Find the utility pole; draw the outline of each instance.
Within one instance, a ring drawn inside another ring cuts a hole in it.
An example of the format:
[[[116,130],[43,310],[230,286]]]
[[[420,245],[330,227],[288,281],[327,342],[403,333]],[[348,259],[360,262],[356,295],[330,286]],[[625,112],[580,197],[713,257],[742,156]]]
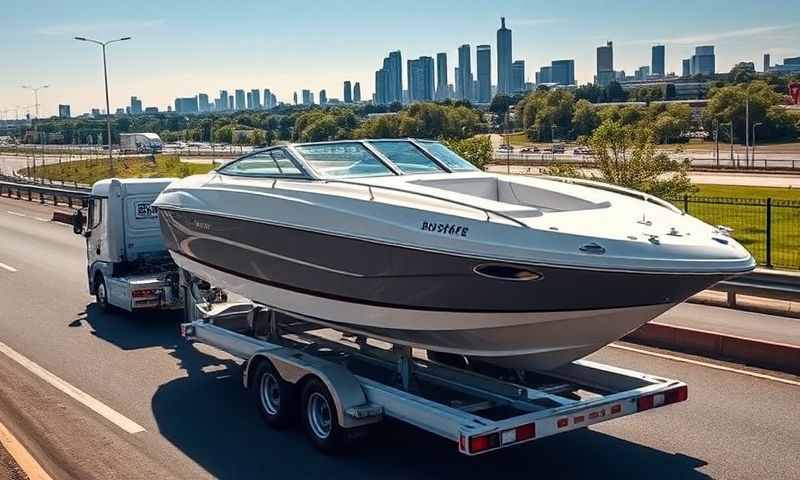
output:
[[[132,38],[130,36],[104,42],[99,41],[82,37],[74,37],[75,40],[94,43],[102,47],[105,88],[107,135],[108,158],[109,170],[109,176],[114,177],[114,171],[112,153],[111,122],[111,117],[109,99],[108,78],[107,73],[106,50],[106,46],[112,43],[129,40]]]
[[[749,119],[750,115],[749,110],[749,103],[750,97],[748,92],[746,96],[746,101],[745,124],[745,141],[746,139],[745,148],[745,163],[747,167],[750,161],[749,148],[750,144],[749,137]]]
[[[716,167],[719,167],[719,120],[715,118],[714,122],[715,130],[714,134],[715,146],[715,163]]]
[[[752,166],[755,167],[756,155],[756,127],[762,125],[762,122],[757,122],[753,124],[752,129],[752,153],[751,158],[752,162]],[[765,169],[766,167],[766,159],[765,161]]]
[[[38,87],[34,87],[26,85],[23,85],[22,88],[31,90],[34,94],[34,101],[35,115],[34,120],[38,120],[38,109],[39,105],[38,96],[38,90],[49,88],[49,85],[42,85]],[[36,168],[36,164],[35,153],[32,156],[33,170],[33,179],[35,184]],[[37,122],[31,121],[32,125],[38,141],[39,140],[38,127]],[[42,160],[44,160],[44,146],[42,143]],[[35,151],[35,145],[32,150],[34,153]]]

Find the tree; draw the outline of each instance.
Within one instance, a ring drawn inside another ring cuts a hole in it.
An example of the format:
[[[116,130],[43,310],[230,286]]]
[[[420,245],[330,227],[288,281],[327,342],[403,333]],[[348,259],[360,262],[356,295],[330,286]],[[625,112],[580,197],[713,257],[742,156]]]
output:
[[[513,103],[512,97],[504,94],[495,95],[489,107],[489,111],[493,113],[497,116],[497,122],[502,123],[504,117]]]
[[[605,88],[604,93],[606,101],[611,102],[622,102],[626,101],[627,97],[626,93],[618,82],[612,80]]]
[[[482,168],[491,162],[493,151],[491,141],[487,135],[481,135],[470,138],[449,140],[444,142],[447,146],[477,167]]]
[[[729,74],[734,83],[739,84],[744,83],[748,83],[752,82],[755,76],[755,70],[753,62],[740,62],[734,66],[731,70]]]
[[[572,167],[559,165],[545,169],[544,174],[585,178],[618,185],[651,194],[656,196],[672,198],[695,191],[688,176],[688,164],[673,160],[666,153],[657,151],[653,130],[639,126],[627,126],[615,121],[606,121],[597,128],[587,142],[592,149],[599,174],[586,174]]]
[[[709,92],[708,104],[702,114],[702,122],[705,129],[709,131],[713,130],[715,121],[722,123],[733,122],[735,141],[744,144],[745,134],[746,103],[749,96],[750,125],[757,123],[763,123],[759,130],[760,138],[785,138],[794,139],[791,128],[787,130],[783,124],[786,118],[779,115],[768,116],[767,114],[771,107],[783,104],[786,97],[778,93],[767,83],[759,80],[746,84],[732,85],[712,88]]]
[[[597,128],[600,123],[600,119],[598,114],[594,105],[587,100],[581,99],[576,102],[575,108],[572,121],[573,129],[576,135],[589,135]]]
[[[249,135],[249,144],[255,146],[265,144],[265,136],[264,131],[257,129],[251,131]]]
[[[588,83],[578,87],[575,91],[574,95],[576,99],[581,100],[581,99],[586,100],[592,103],[596,103],[604,101],[605,96],[602,88],[594,84]]]

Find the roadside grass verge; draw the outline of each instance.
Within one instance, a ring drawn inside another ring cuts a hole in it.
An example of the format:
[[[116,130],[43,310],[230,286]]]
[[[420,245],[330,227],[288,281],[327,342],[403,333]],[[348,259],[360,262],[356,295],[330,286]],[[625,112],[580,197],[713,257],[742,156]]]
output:
[[[209,172],[215,165],[181,162],[178,155],[156,155],[155,161],[148,157],[128,157],[114,158],[114,176],[120,178],[139,178],[182,177]],[[96,159],[66,162],[37,167],[36,176],[55,181],[75,182],[86,184],[90,184],[110,176],[107,158],[94,158]],[[25,174],[25,168],[18,173]]]

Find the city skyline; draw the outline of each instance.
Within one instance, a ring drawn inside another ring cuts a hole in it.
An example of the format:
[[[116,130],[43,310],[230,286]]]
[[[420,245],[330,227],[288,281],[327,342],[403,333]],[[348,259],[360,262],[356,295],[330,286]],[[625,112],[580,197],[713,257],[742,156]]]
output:
[[[134,39],[109,48],[109,76],[112,110],[129,105],[130,96],[137,96],[145,107],[173,105],[174,99],[237,89],[270,88],[280,101],[291,103],[292,93],[303,89],[337,91],[346,79],[360,79],[363,100],[373,97],[376,64],[387,52],[400,50],[402,60],[446,53],[450,58],[449,83],[454,83],[453,69],[458,63],[457,47],[471,44],[471,73],[476,79],[475,45],[491,45],[491,85],[498,85],[497,29],[502,15],[513,32],[513,61],[524,60],[526,81],[533,81],[534,73],[554,59],[575,59],[575,80],[580,84],[592,81],[595,73],[595,48],[609,40],[614,41],[614,68],[631,73],[643,65],[651,65],[651,46],[664,43],[666,50],[665,72],[682,73],[682,59],[691,57],[697,45],[716,45],[716,70],[723,73],[742,60],[760,63],[764,53],[770,53],[773,63],[781,63],[784,57],[800,55],[800,14],[784,1],[767,11],[742,1],[725,10],[698,4],[676,16],[672,7],[648,6],[645,10],[629,0],[616,3],[613,7],[582,3],[554,10],[543,8],[546,4],[512,1],[476,7],[477,12],[465,12],[460,2],[444,1],[421,19],[404,12],[391,19],[384,18],[380,8],[365,2],[354,2],[352,15],[345,19],[332,2],[314,15],[333,15],[338,20],[299,40],[290,33],[307,22],[279,6],[264,6],[250,2],[236,2],[222,13],[201,2],[191,3],[192,8],[211,11],[216,33],[224,42],[205,42],[206,17],[188,23],[177,11],[145,15],[146,9],[115,5],[106,10],[102,2],[88,2],[80,11],[45,2],[25,10],[9,25],[1,25],[9,40],[1,42],[0,52],[10,63],[21,66],[0,78],[0,110],[23,106],[33,104],[33,97],[19,86],[38,82],[52,87],[40,93],[40,116],[56,115],[59,104],[71,104],[73,115],[103,106],[100,53],[70,40],[75,34],[107,39],[129,34]],[[254,25],[257,12],[277,16],[282,21],[269,23],[272,35]],[[406,72],[402,73],[403,90],[408,88]],[[359,32],[355,43],[347,32]]]

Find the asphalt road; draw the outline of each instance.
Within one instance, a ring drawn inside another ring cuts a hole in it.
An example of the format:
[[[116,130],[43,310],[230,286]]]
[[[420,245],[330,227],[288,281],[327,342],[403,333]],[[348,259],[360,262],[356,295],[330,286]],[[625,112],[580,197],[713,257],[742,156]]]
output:
[[[798,386],[610,347],[592,356],[595,360],[688,382],[691,396],[687,402],[542,440],[526,446],[474,458],[458,455],[455,445],[411,427],[391,422],[381,426],[359,453],[343,457],[320,456],[297,430],[278,432],[266,429],[241,384],[238,363],[207,347],[187,345],[178,335],[178,317],[165,315],[128,316],[100,314],[87,293],[83,241],[66,226],[46,222],[48,207],[0,198],[0,262],[16,271],[0,268],[0,341],[145,428],[144,432],[128,434],[23,369],[4,355],[0,355],[0,420],[20,437],[42,464],[59,478],[386,478],[488,478],[499,474],[515,477],[781,478],[794,479],[800,470],[800,418],[797,414]],[[718,308],[692,306],[691,315],[705,316],[720,315]],[[724,309],[724,314],[736,319],[741,313]]]

